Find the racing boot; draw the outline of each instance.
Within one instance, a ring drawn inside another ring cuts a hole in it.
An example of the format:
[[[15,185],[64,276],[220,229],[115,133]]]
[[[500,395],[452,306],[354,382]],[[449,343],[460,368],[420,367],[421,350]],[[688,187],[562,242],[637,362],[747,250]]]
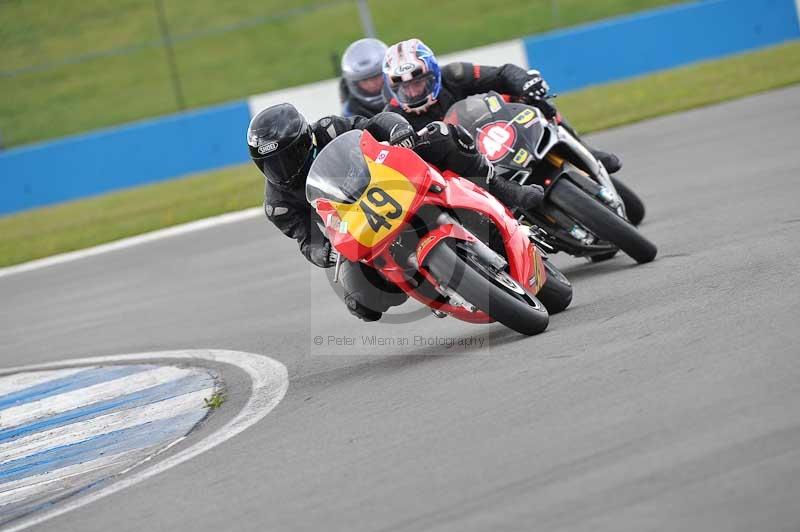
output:
[[[609,174],[617,173],[622,167],[622,161],[617,155],[600,150],[587,146],[587,148],[593,156],[601,162]]]
[[[356,298],[351,295],[346,295],[344,301],[348,310],[351,314],[365,322],[372,322],[380,320],[382,316],[382,313],[373,310],[360,303]]]
[[[518,207],[527,210],[537,210],[541,208],[543,202],[544,194],[543,187],[536,185],[520,185],[519,182],[508,180],[493,173],[487,179],[485,188],[500,201],[510,208]]]

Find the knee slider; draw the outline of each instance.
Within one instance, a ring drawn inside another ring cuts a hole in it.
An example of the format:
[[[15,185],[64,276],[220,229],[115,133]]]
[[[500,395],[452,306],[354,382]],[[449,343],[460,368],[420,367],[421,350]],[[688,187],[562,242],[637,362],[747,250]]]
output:
[[[366,322],[378,321],[381,317],[382,313],[370,309],[362,304],[354,294],[348,294],[344,299],[346,306],[351,314],[360,319]]]

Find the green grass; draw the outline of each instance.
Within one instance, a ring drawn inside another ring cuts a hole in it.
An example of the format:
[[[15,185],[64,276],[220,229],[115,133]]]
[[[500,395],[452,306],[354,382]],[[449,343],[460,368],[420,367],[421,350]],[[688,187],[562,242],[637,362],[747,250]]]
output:
[[[793,84],[800,83],[800,42],[790,43],[760,51],[741,54],[721,60],[700,63],[639,78],[600,86],[565,95],[554,100],[558,107],[580,131],[589,132],[644,120],[665,114],[678,112]]]
[[[0,218],[0,267],[77,249],[208,216],[259,205],[262,197],[263,177],[251,163],[186,178],[39,209]],[[556,101],[562,111],[581,132],[589,132],[756,93],[800,82],[800,43],[794,43],[715,61],[698,64],[632,80],[595,87],[563,96]]]
[[[220,392],[216,392],[209,398],[204,398],[204,407],[210,410],[214,410],[220,408],[226,399],[224,395]]]
[[[0,0],[0,71],[8,72],[40,65],[52,65],[82,54],[140,46],[125,55],[116,55],[9,76],[0,74],[0,138],[7,147],[177,111],[153,0],[91,0],[55,2],[51,0]],[[167,19],[176,41],[175,54],[187,105],[193,108],[332,77],[334,73],[331,54],[341,53],[349,43],[362,36],[355,0],[295,0],[289,4],[281,0],[164,0]],[[406,0],[402,1],[370,0],[378,36],[391,43],[414,36],[420,37],[441,54],[625,13],[675,3],[680,0],[558,0],[557,19],[552,15],[552,0],[507,0],[488,4],[485,0]],[[209,31],[243,23],[257,24],[222,33]]]
[[[243,165],[190,177],[136,188],[33,210],[0,218],[0,267],[59,253],[70,251],[177,224],[258,205],[262,199],[263,179],[253,165]]]

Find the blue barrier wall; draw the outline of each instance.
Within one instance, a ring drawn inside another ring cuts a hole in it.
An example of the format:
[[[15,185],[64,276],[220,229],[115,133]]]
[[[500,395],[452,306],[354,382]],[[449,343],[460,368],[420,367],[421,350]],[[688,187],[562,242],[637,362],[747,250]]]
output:
[[[795,0],[715,0],[665,8],[523,39],[530,66],[540,70],[555,92],[564,92],[595,84],[636,76],[693,62],[710,59],[790,40],[800,38],[800,28]]]
[[[0,214],[8,213],[119,189],[163,180],[186,174],[248,161],[249,157],[245,139],[250,116],[248,104],[243,101],[171,116],[16,149],[0,154]]]

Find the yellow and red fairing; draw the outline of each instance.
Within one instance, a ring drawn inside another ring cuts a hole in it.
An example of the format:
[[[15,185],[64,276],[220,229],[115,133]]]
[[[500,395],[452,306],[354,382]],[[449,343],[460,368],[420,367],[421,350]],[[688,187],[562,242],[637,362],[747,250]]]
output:
[[[361,138],[360,145],[370,176],[370,183],[354,203],[341,203],[328,199],[318,199],[315,206],[326,227],[326,233],[336,249],[350,261],[367,260],[378,255],[389,244],[393,241],[392,237],[402,228],[423,202],[431,177],[431,169],[423,160],[409,149],[380,143],[368,132],[364,131]],[[369,199],[375,197],[376,190],[385,192],[394,200],[394,204],[377,205]],[[376,229],[370,222],[369,217],[378,215],[385,222]],[[402,213],[396,214],[398,204]]]
[[[511,276],[535,294],[544,284],[546,277],[542,258],[538,250],[528,237],[527,231],[521,228],[507,208],[483,188],[449,171],[445,171],[442,175],[445,183],[442,192],[436,195],[429,194],[426,202],[439,205],[445,208],[470,210],[481,213],[495,224],[503,238]],[[418,260],[422,265],[426,255],[441,238],[455,238],[468,240],[459,234],[447,234],[443,231],[429,233],[437,238],[426,243],[423,250],[418,248]],[[421,242],[426,242],[424,237]]]

